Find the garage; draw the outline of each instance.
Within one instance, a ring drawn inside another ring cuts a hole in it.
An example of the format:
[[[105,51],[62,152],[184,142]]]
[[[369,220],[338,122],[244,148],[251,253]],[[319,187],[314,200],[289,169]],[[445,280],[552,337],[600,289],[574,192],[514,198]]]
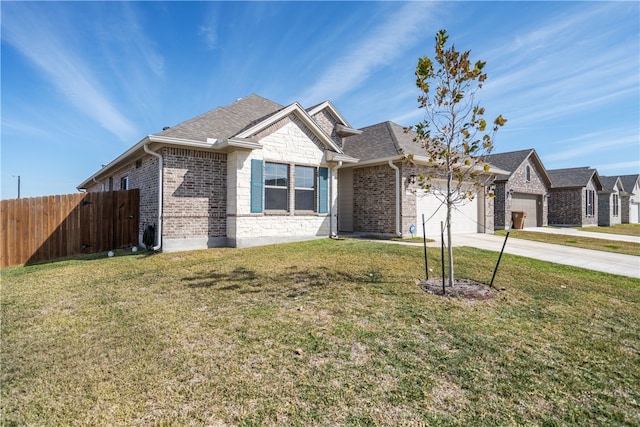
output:
[[[416,223],[416,234],[422,235],[422,213],[426,222],[425,227],[427,236],[440,236],[441,228],[441,222],[446,222],[447,210],[447,206],[432,193],[421,190],[418,190],[416,194],[416,208],[417,214]],[[451,230],[453,234],[469,234],[478,232],[478,220],[479,216],[478,205],[478,199],[477,197],[470,201],[465,201],[465,203],[455,205],[452,211],[452,225]]]
[[[540,195],[524,193],[513,193],[511,207],[511,211],[524,211],[526,215],[524,227],[537,227],[543,225],[539,223],[539,218],[542,218],[541,211],[542,208],[541,203],[541,197]]]
[[[636,203],[630,203],[630,209],[629,222],[632,224],[636,224],[640,223],[640,204]]]

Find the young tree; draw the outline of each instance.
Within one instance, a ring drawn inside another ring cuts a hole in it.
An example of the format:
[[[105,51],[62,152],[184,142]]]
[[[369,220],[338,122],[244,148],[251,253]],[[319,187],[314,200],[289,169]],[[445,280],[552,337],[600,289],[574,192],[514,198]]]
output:
[[[470,51],[458,52],[453,45],[446,47],[448,36],[446,30],[440,30],[435,37],[435,62],[425,56],[419,58],[415,73],[417,86],[422,93],[418,98],[419,105],[425,112],[424,119],[412,128],[416,133],[415,141],[420,143],[433,167],[431,173],[418,175],[420,187],[432,192],[447,208],[446,223],[448,251],[449,286],[453,286],[454,278],[451,221],[452,210],[458,205],[473,200],[477,192],[485,182],[489,166],[482,159],[493,150],[493,136],[507,121],[500,115],[493,121],[493,125],[489,126],[483,116],[486,110],[475,102],[475,95],[488,77],[483,71],[486,62],[479,61],[472,63],[469,58]],[[444,180],[447,184],[435,186],[434,179]],[[408,161],[412,161],[413,157],[408,155]]]

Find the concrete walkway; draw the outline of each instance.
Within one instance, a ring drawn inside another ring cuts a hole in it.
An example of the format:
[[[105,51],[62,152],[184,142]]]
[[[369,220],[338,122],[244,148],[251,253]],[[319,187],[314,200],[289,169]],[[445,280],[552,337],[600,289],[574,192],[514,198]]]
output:
[[[584,231],[573,228],[564,228],[542,227],[525,228],[523,231],[539,232],[543,233],[569,235],[579,237],[585,237],[618,241],[632,242],[640,244],[640,236],[635,236],[612,234],[597,232],[592,232]]]
[[[522,256],[555,263],[573,266],[597,271],[640,279],[640,256],[627,255],[601,251],[591,250],[514,238],[510,236],[505,247],[505,253]],[[465,246],[499,252],[506,237],[489,234],[464,234],[454,236],[453,240],[454,246]],[[640,242],[640,239],[634,236],[624,236],[592,232],[587,232],[566,228],[528,228],[524,231],[532,231],[547,232],[622,241]],[[393,241],[375,240],[381,242],[421,246],[423,243],[412,243]],[[429,242],[427,247],[440,247],[440,238],[433,242]]]
[[[572,247],[532,241],[510,237],[505,247],[505,253],[521,256],[603,272],[636,278],[640,278],[640,256],[627,255]],[[468,234],[454,236],[454,246],[466,246],[499,252],[504,242],[505,237],[488,234]]]

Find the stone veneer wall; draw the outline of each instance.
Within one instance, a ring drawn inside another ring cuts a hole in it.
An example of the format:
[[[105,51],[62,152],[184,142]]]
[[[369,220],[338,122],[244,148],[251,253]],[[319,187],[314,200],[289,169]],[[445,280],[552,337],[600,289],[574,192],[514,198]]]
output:
[[[227,155],[223,153],[168,147],[161,150],[164,164],[163,211],[163,249],[168,250],[218,246],[226,246],[227,180]]]
[[[290,115],[261,132],[255,136],[263,146],[263,150],[237,151],[228,154],[228,173],[229,191],[227,199],[228,206],[227,231],[229,245],[237,247],[301,240],[318,237],[325,237],[330,235],[332,216],[328,214],[321,214],[313,212],[294,212],[293,170],[295,165],[316,167],[329,165],[324,164],[324,146],[295,115]],[[251,213],[250,205],[251,173],[251,159],[288,164],[291,183],[289,189],[289,212],[271,212]],[[337,190],[335,180],[330,179],[331,189],[330,193],[333,198],[330,203],[334,215]]]

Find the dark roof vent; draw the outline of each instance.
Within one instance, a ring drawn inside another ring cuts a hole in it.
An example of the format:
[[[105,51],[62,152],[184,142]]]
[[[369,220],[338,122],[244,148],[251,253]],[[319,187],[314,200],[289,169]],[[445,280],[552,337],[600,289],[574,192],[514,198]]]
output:
[[[164,131],[168,129],[170,129],[170,127],[169,126],[166,126],[161,129]]]

